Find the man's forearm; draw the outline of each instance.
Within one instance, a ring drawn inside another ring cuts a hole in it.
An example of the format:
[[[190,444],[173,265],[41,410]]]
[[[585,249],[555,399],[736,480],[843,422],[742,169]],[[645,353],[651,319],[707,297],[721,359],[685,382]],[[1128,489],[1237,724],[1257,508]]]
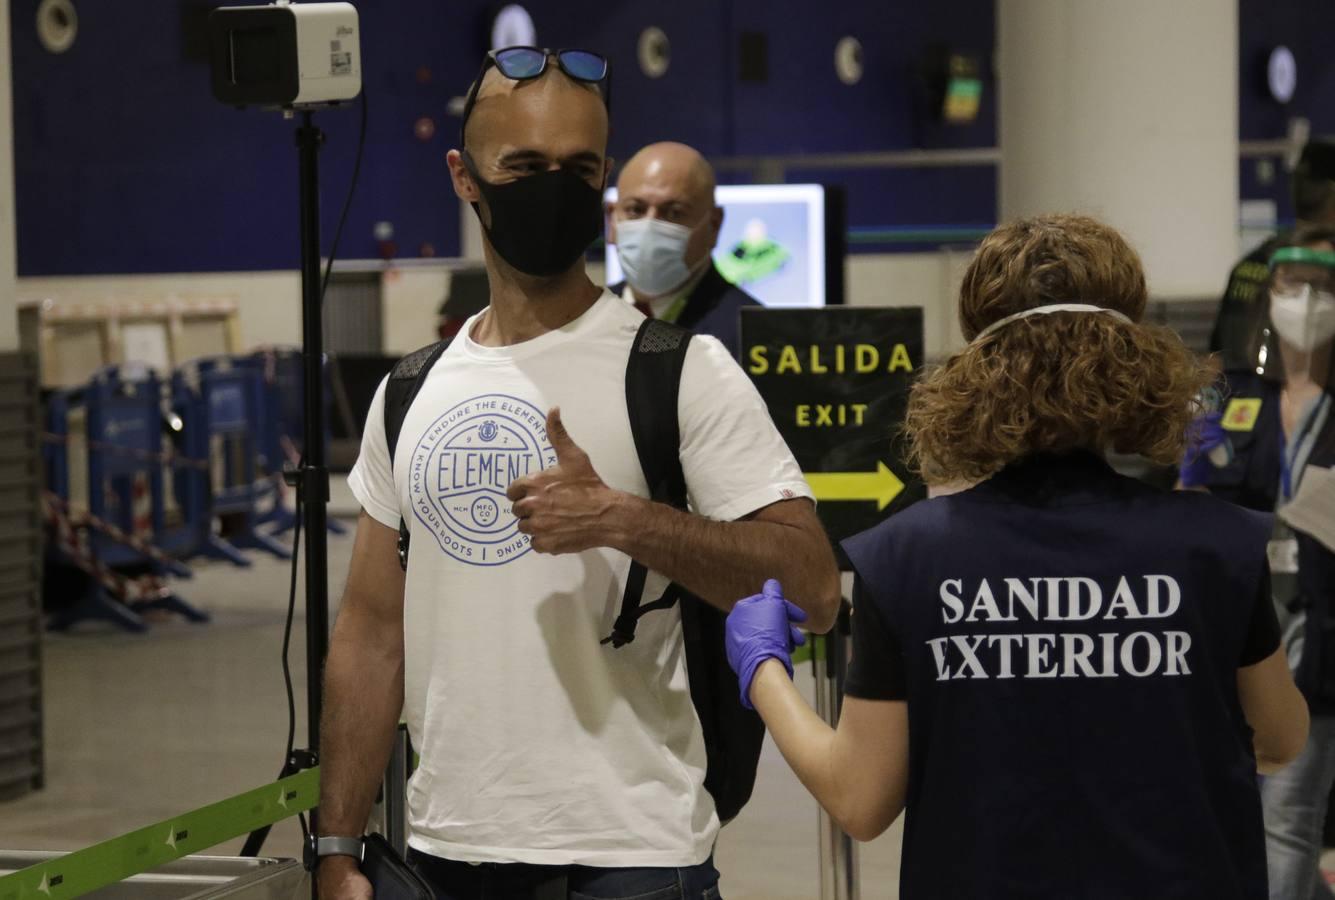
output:
[[[775,577],[783,584],[785,595],[810,615],[811,630],[825,632],[832,625],[839,598],[838,574],[830,544],[823,533],[776,522],[749,520],[722,522],[709,519],[624,493],[607,520],[607,544],[669,578],[716,607],[729,611],[738,599],[759,592],[765,580]]]
[[[322,834],[360,836],[363,832],[388,761],[403,702],[403,650],[401,640],[381,645],[362,639],[359,630],[341,616],[332,639],[326,670],[321,736],[321,795],[319,807],[319,829]]]

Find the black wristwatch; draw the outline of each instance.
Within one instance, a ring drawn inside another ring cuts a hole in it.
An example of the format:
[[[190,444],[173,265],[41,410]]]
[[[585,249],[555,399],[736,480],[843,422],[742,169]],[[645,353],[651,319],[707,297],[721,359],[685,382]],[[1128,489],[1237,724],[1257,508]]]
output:
[[[364,857],[365,844],[362,837],[331,836],[317,836],[313,834],[308,836],[303,852],[303,864],[308,871],[314,871],[321,858],[332,856],[348,856],[354,858],[360,864]]]

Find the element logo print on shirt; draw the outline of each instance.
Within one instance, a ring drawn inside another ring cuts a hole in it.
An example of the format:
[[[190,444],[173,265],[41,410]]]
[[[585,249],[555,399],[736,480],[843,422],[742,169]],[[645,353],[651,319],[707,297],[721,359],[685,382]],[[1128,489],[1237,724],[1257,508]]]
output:
[[[437,418],[420,438],[411,456],[409,484],[413,514],[436,538],[441,549],[452,558],[473,565],[503,565],[530,551],[530,537],[520,533],[505,492],[511,482],[555,464],[556,458],[546,432],[546,415],[536,405],[507,395],[491,394],[464,401]]]

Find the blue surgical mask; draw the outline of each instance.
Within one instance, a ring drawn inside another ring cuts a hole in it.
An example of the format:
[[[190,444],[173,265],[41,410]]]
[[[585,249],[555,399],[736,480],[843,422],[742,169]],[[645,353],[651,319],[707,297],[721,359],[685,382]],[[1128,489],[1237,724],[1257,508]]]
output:
[[[629,283],[637,293],[650,297],[663,296],[680,287],[690,278],[691,272],[684,259],[686,247],[693,230],[684,226],[653,218],[642,218],[616,222],[618,259]]]

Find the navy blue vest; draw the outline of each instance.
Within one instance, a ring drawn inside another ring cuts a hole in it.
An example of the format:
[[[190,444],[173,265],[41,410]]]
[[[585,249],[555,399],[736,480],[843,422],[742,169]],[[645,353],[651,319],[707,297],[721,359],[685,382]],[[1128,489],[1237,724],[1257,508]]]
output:
[[[848,694],[893,699],[882,672],[895,672],[908,703],[911,758],[900,893],[915,900],[930,898],[1119,898],[1266,898],[1266,863],[1254,755],[1235,685],[1238,667],[1268,656],[1278,645],[1265,570],[1269,519],[1201,493],[1166,493],[1118,475],[1094,455],[1079,453],[1061,457],[1036,457],[1008,468],[970,491],[918,504],[843,544],[859,578],[861,594],[854,611],[855,649]]]
[[[1279,383],[1245,371],[1227,372],[1228,399],[1224,413],[1237,409],[1233,401],[1254,401],[1259,404],[1254,416],[1244,416],[1243,426],[1227,432],[1234,450],[1234,460],[1224,469],[1213,470],[1207,485],[1212,494],[1250,509],[1269,511],[1276,509],[1280,485],[1282,432]],[[1314,714],[1335,715],[1335,555],[1316,539],[1302,532],[1296,534],[1298,545],[1298,605],[1307,611],[1304,633],[1304,651],[1296,678]],[[1331,416],[1316,439],[1307,465],[1329,467],[1335,464],[1335,416]]]

